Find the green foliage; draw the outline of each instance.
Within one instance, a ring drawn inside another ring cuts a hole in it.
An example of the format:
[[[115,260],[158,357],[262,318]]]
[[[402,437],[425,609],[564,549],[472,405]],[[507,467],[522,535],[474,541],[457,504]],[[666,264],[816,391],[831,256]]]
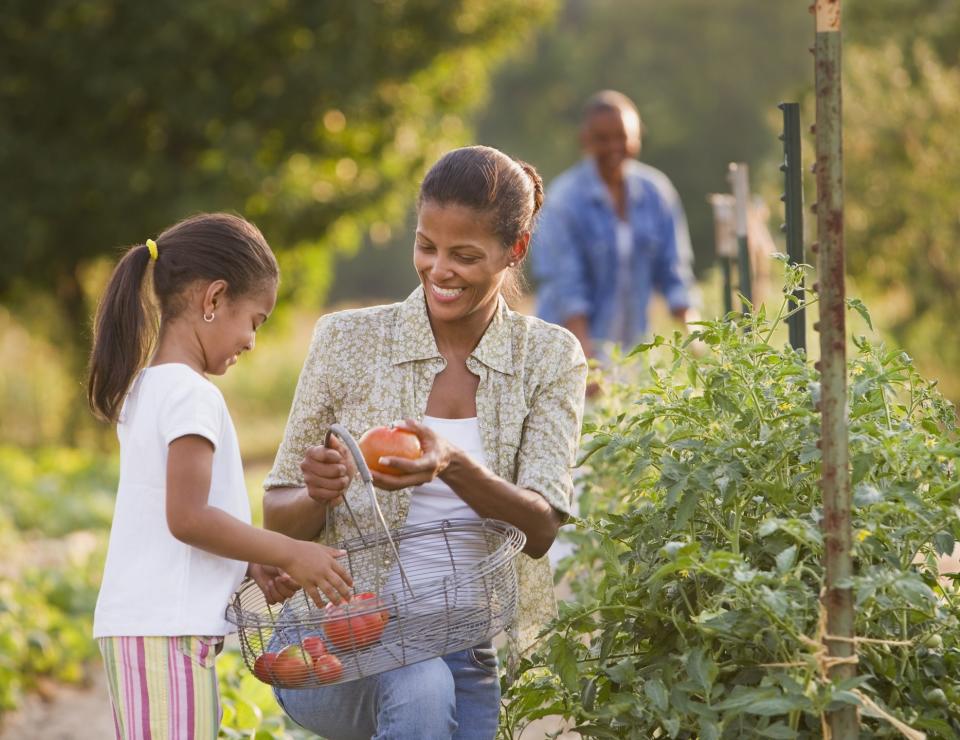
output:
[[[25,564],[22,570],[14,568],[27,545],[4,525],[0,533],[0,546],[5,554],[0,576],[0,715],[16,706],[22,693],[34,686],[38,677],[45,676],[61,681],[78,682],[84,677],[85,664],[97,654],[97,647],[91,637],[92,617],[103,561],[105,538],[87,538],[68,544],[68,556],[61,562]],[[32,558],[40,554],[35,546],[26,551]]]
[[[28,452],[18,448],[0,446],[0,489],[5,493],[0,509],[17,529],[48,537],[57,537],[80,529],[108,529],[112,515],[118,473],[116,462],[87,451],[65,448],[45,448]]]
[[[31,689],[40,677],[75,683],[84,679],[86,664],[99,654],[92,638],[92,617],[102,570],[117,474],[114,465],[89,453],[61,448],[39,449],[32,454],[14,447],[0,447],[0,550],[4,555],[0,564],[0,714],[16,706],[22,693]]]
[[[877,321],[898,344],[906,348],[930,377],[941,378],[944,393],[953,398],[960,397],[960,344],[943,340],[956,334],[956,317],[960,311],[960,265],[956,258],[960,224],[956,216],[960,184],[955,174],[960,166],[960,142],[952,122],[960,120],[960,68],[942,61],[927,42],[917,41],[905,48],[891,41],[881,45],[851,47],[845,54],[845,172],[848,266],[865,296],[876,307]],[[956,32],[960,38],[960,16]]]
[[[54,291],[63,302],[77,301],[78,267],[125,244],[140,243],[163,226],[193,211],[221,209],[238,211],[258,222],[275,248],[304,247],[287,257],[287,288],[299,282],[313,289],[325,287],[329,248],[352,248],[369,227],[377,231],[403,212],[425,163],[467,136],[462,114],[483,99],[487,74],[499,55],[547,12],[549,0],[393,0],[389,2],[319,3],[305,0],[124,3],[117,0],[57,1],[43,4],[13,0],[0,11],[0,176],[6,196],[0,203],[0,230],[4,232],[0,294],[9,297],[18,283]]]
[[[218,657],[217,669],[223,712],[220,737],[238,740],[242,738],[253,740],[305,740],[316,736],[293,723],[276,703],[271,687],[259,681],[245,667],[240,653],[235,650],[227,650]]]
[[[802,353],[769,342],[787,307],[771,322],[761,309],[756,316],[706,322],[689,338],[658,339],[635,350],[651,362],[635,382],[612,386],[586,428],[582,542],[571,566],[577,600],[565,606],[507,696],[503,734],[512,737],[527,721],[548,713],[570,718],[585,737],[813,738],[821,736],[821,714],[839,703],[859,703],[857,690],[903,721],[938,738],[960,734],[960,592],[950,579],[938,580],[936,557],[952,551],[960,533],[956,463],[960,450],[953,408],[914,370],[909,356],[858,336],[849,363],[850,448],[855,559],[856,635],[878,641],[859,643],[858,679],[835,685],[821,672],[819,593],[823,584],[817,375]],[[871,737],[899,736],[891,726],[864,709],[864,731]]]

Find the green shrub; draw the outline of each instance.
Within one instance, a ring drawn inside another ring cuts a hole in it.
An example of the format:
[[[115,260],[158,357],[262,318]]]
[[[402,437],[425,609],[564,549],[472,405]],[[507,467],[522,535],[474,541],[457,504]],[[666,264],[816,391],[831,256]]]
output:
[[[219,656],[217,666],[223,712],[220,738],[260,740],[305,740],[316,736],[297,726],[289,719],[276,702],[271,687],[259,681],[244,666],[241,654],[235,650],[228,650]]]
[[[79,548],[62,562],[52,565],[29,567],[14,576],[0,573],[0,715],[16,706],[22,693],[32,688],[38,677],[43,676],[66,682],[79,682],[85,677],[85,664],[99,654],[92,638],[92,616],[101,574],[106,541],[105,536],[96,538],[92,547]],[[23,546],[7,533],[1,540],[6,553]]]
[[[822,713],[843,703],[860,704],[859,691],[897,718],[933,737],[960,737],[960,593],[952,580],[938,579],[937,556],[952,552],[960,531],[956,461],[959,451],[954,409],[916,372],[906,354],[858,336],[849,359],[849,424],[855,569],[856,634],[879,642],[860,642],[858,678],[838,685],[826,678],[819,662],[820,591],[823,583],[817,374],[802,352],[771,345],[788,305],[770,322],[761,309],[755,316],[703,323],[691,337],[660,338],[635,350],[650,360],[636,382],[611,386],[586,431],[580,546],[569,568],[577,600],[566,605],[506,693],[502,733],[512,738],[532,719],[554,713],[572,720],[585,737],[820,738]],[[891,725],[864,708],[863,737],[900,736]],[[857,301],[850,303],[869,320]]]
[[[4,516],[10,518],[17,529],[54,538],[79,529],[109,529],[113,510],[118,472],[117,458],[75,448],[57,447],[42,448],[30,451],[11,446],[0,446],[0,509]]]

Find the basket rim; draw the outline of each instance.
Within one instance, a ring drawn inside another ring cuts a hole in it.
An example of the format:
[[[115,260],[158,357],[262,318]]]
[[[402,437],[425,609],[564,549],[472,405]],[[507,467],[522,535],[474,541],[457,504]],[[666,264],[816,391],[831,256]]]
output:
[[[413,606],[426,601],[453,587],[472,583],[510,565],[521,552],[526,540],[525,534],[514,525],[504,521],[490,518],[453,518],[400,527],[392,532],[392,537],[398,542],[424,535],[454,531],[492,531],[502,536],[503,540],[494,551],[477,561],[428,583],[436,586],[411,596],[404,591],[398,593],[389,605],[378,599],[369,604],[355,605],[354,601],[346,602],[349,616],[362,616],[380,611],[391,606]],[[241,609],[240,597],[251,588],[258,588],[255,582],[249,578],[238,587],[225,611],[226,620],[240,629],[275,628],[289,626],[315,626],[320,630],[325,623],[345,617],[343,613],[327,613],[325,608],[316,607],[314,614],[307,619],[300,613],[286,620],[280,615]],[[383,543],[388,539],[384,532],[365,536],[360,535],[336,544],[339,549],[358,552]],[[282,611],[284,601],[276,605]]]

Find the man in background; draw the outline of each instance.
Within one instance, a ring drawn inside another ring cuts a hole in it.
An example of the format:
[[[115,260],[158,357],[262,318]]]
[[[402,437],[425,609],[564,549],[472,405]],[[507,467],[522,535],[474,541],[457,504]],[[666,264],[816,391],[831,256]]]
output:
[[[579,338],[587,357],[604,361],[613,343],[629,349],[647,337],[649,301],[654,290],[663,295],[673,316],[683,322],[695,320],[696,291],[692,271],[692,251],[685,215],[676,190],[664,173],[636,160],[641,148],[641,120],[635,104],[623,94],[608,90],[594,94],[585,104],[580,135],[584,158],[557,178],[548,190],[531,252],[534,279],[538,282],[537,314],[545,320],[565,326]]]

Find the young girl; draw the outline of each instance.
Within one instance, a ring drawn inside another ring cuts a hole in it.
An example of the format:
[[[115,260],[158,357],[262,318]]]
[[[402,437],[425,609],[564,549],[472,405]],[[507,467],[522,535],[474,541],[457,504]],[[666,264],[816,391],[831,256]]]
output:
[[[241,218],[225,214],[201,214],[174,225],[155,239],[129,249],[117,266],[98,309],[88,388],[90,406],[100,417],[117,423],[121,454],[120,479],[103,580],[95,612],[94,631],[104,658],[118,739],[216,739],[221,718],[214,661],[230,626],[224,619],[225,606],[246,573],[254,578],[271,602],[287,597],[300,585],[321,606],[320,591],[335,603],[350,596],[351,579],[336,558],[345,553],[252,526],[236,433],[221,392],[205,375],[221,375],[255,344],[255,333],[274,309],[279,272],[275,258],[258,229]]]

